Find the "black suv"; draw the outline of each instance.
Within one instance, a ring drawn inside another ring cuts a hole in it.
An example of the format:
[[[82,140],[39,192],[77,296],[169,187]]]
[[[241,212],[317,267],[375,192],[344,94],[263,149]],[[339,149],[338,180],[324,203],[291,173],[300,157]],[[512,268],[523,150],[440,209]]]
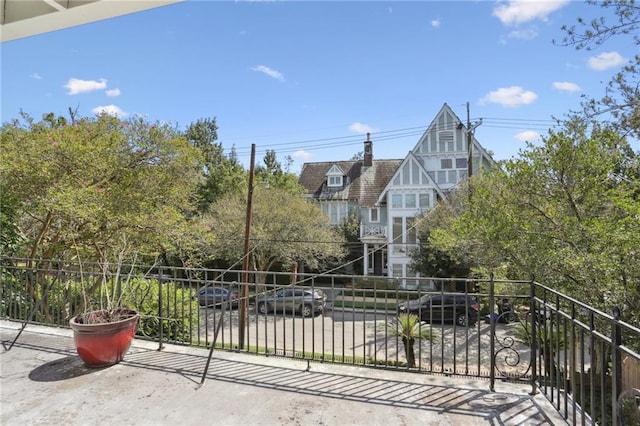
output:
[[[423,322],[434,323],[452,322],[459,326],[470,326],[476,323],[479,318],[479,306],[476,300],[467,295],[441,294],[426,294],[416,300],[405,302],[398,305],[398,313],[412,313],[418,315]]]

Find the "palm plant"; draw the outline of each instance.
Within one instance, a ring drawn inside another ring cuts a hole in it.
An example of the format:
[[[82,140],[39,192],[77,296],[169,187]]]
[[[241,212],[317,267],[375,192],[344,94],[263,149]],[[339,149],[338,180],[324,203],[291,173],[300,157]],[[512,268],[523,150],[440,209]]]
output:
[[[419,317],[415,314],[403,313],[389,320],[385,325],[386,333],[400,337],[403,343],[406,360],[409,368],[415,368],[415,359],[414,344],[416,339],[434,341],[438,337],[436,332],[432,329],[430,325],[420,321]]]

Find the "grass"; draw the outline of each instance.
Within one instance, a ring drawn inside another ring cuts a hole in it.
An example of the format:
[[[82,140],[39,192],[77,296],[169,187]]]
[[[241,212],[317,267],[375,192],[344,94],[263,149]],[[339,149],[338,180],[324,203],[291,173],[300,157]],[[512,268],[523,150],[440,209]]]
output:
[[[351,308],[356,309],[379,310],[390,310],[395,311],[397,308],[397,304],[393,303],[388,303],[371,301],[353,300],[336,300],[332,303],[334,308]]]

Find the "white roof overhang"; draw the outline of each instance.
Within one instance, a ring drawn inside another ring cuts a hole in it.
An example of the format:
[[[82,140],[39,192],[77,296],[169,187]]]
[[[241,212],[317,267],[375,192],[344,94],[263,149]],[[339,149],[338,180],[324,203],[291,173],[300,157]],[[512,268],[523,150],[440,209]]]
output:
[[[80,25],[180,2],[186,0],[0,0],[0,41],[4,42]]]

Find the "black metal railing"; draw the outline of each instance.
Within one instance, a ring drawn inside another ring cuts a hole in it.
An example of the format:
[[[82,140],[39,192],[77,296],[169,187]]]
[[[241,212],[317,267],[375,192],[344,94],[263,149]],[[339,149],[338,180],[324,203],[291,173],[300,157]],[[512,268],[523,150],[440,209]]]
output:
[[[101,264],[29,259],[1,258],[0,285],[0,315],[7,320],[67,327],[70,318],[84,311],[123,304],[141,313],[138,337],[157,341],[160,349],[166,342],[266,355],[430,373],[488,378],[491,390],[502,380],[529,383],[532,393],[542,392],[571,424],[625,424],[618,416],[621,394],[640,387],[640,329],[623,321],[617,308],[605,313],[532,280],[521,281],[383,277],[246,271],[115,264]],[[420,320],[410,331],[415,338],[409,358],[407,332],[399,318],[402,313],[419,315]],[[221,293],[200,294],[200,289],[221,288]]]

